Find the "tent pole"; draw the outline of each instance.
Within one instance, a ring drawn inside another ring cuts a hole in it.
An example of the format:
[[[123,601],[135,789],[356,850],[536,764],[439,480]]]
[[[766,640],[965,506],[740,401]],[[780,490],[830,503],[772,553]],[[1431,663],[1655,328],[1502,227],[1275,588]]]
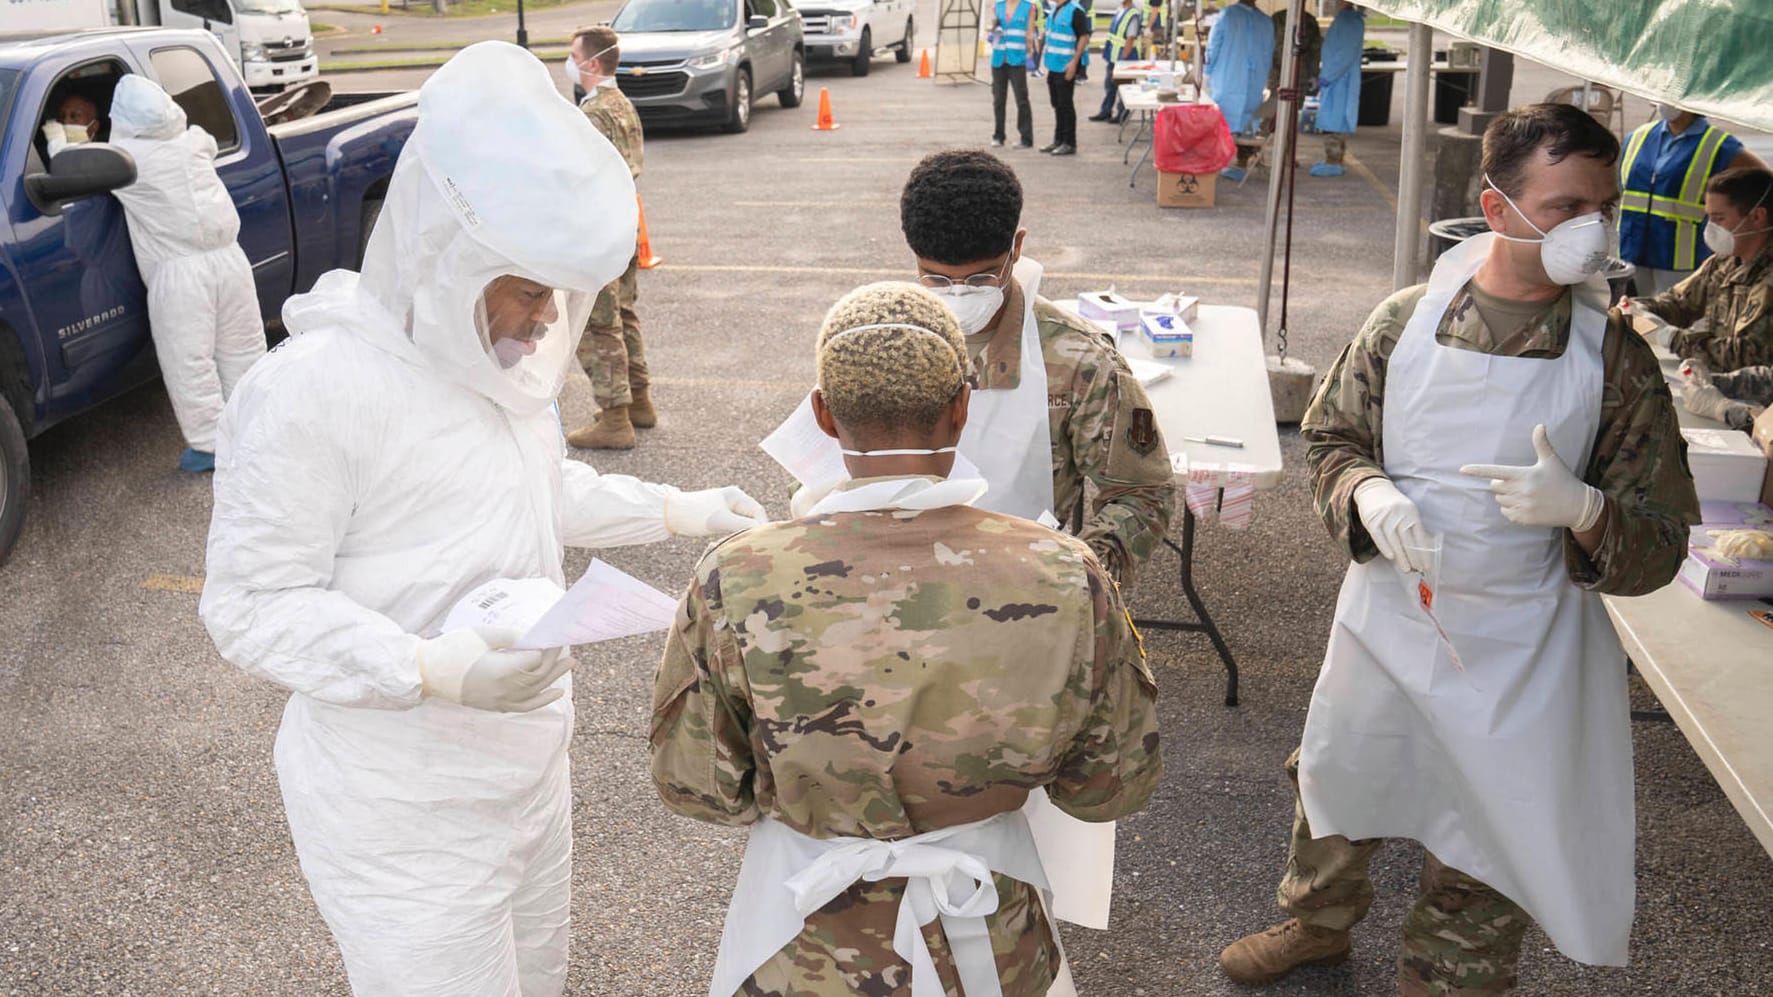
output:
[[[1430,65],[1433,59],[1432,32],[1428,25],[1414,22],[1410,28],[1406,75],[1406,105],[1404,114],[1400,179],[1395,237],[1393,280],[1395,290],[1418,283],[1420,260],[1423,179],[1429,123],[1429,95]]]
[[[1295,101],[1290,96],[1277,100],[1273,138],[1273,155],[1269,167],[1269,186],[1265,217],[1265,236],[1260,262],[1259,289],[1257,307],[1260,327],[1264,336],[1268,334],[1268,320],[1277,237],[1279,206],[1283,179],[1293,160],[1293,128],[1288,126]],[[1282,56],[1281,94],[1292,94],[1297,84],[1299,58],[1295,54],[1295,46],[1305,0],[1289,0],[1287,27]]]

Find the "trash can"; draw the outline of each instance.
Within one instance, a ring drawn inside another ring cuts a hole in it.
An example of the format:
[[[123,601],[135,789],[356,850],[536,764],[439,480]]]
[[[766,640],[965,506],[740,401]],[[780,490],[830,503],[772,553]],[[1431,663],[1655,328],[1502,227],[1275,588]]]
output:
[[[1459,109],[1469,103],[1477,88],[1479,75],[1478,71],[1453,70],[1441,70],[1435,74],[1433,119],[1438,123],[1448,125],[1457,124]]]
[[[1430,241],[1430,251],[1435,259],[1454,246],[1468,238],[1491,230],[1486,220],[1480,216],[1439,220],[1429,225]],[[1610,286],[1610,303],[1615,304],[1626,294],[1635,275],[1635,265],[1616,258],[1610,258],[1603,273]]]
[[[1395,72],[1363,72],[1357,116],[1357,126],[1385,126],[1389,123]],[[1362,50],[1362,65],[1379,62],[1392,63],[1398,61],[1398,53],[1389,49],[1370,48]]]

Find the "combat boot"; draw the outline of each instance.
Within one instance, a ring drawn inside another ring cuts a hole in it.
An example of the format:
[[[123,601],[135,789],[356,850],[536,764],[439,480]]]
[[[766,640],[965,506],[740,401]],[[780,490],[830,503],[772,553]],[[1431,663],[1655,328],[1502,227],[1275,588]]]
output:
[[[1219,958],[1220,965],[1227,977],[1239,984],[1260,985],[1275,982],[1300,966],[1314,964],[1332,964],[1344,961],[1350,952],[1349,932],[1312,927],[1295,918],[1264,931],[1246,936],[1223,950]]]
[[[574,430],[567,435],[567,441],[571,446],[581,449],[605,449],[620,450],[633,449],[638,441],[630,418],[628,406],[614,406],[600,410],[593,425]]]
[[[632,401],[628,411],[628,418],[635,428],[654,428],[657,423],[657,413],[650,399],[649,389],[645,386],[631,387]]]

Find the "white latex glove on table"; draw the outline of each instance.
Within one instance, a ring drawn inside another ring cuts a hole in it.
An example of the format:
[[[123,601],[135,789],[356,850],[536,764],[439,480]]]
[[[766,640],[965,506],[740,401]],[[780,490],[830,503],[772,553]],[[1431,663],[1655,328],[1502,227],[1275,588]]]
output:
[[[517,631],[490,627],[475,627],[452,631],[420,642],[418,659],[424,695],[448,700],[470,708],[498,712],[528,712],[545,706],[564,696],[563,690],[550,687],[573,666],[573,658],[564,648],[545,651],[506,650],[522,636]]]
[[[1675,328],[1657,315],[1637,305],[1634,300],[1627,298],[1622,300],[1619,306],[1620,311],[1632,321],[1633,327],[1639,331],[1642,336],[1652,344],[1663,349],[1670,349]],[[1653,326],[1647,330],[1640,327],[1645,321]]]
[[[1518,525],[1570,529],[1580,533],[1593,529],[1605,510],[1604,498],[1599,490],[1581,481],[1554,451],[1544,424],[1534,429],[1533,441],[1538,461],[1528,466],[1488,465],[1466,465],[1460,469],[1463,475],[1491,479],[1491,489],[1505,517]]]
[[[666,496],[664,504],[664,521],[668,532],[675,536],[705,537],[726,535],[766,523],[767,511],[736,485],[722,488],[685,492],[675,492]]]
[[[1426,549],[1432,546],[1433,542],[1422,522],[1418,508],[1389,478],[1373,477],[1357,486],[1353,498],[1360,519],[1380,554],[1407,572],[1426,573],[1432,566],[1413,564],[1408,548]]]

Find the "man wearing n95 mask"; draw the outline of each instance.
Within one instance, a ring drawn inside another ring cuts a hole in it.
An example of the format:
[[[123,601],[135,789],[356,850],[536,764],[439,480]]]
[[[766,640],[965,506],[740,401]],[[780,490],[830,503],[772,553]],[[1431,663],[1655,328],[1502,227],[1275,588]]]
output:
[[[1278,895],[1290,920],[1227,947],[1220,964],[1235,981],[1269,983],[1303,964],[1346,958],[1350,931],[1374,899],[1366,865],[1384,838],[1413,838],[1428,849],[1423,894],[1404,922],[1398,973],[1400,994],[1497,994],[1514,986],[1524,928],[1535,920],[1564,955],[1589,964],[1624,965],[1634,903],[1632,766],[1624,656],[1598,596],[1647,594],[1674,579],[1699,510],[1670,393],[1651,350],[1608,305],[1604,267],[1618,191],[1616,139],[1584,112],[1568,105],[1538,103],[1498,117],[1484,135],[1482,208],[1491,229],[1442,254],[1427,285],[1402,290],[1382,304],[1332,367],[1303,422],[1322,520],[1352,558],[1299,749],[1287,762],[1298,795],[1289,858]],[[1426,600],[1419,583],[1439,581]]]
[[[1011,167],[983,151],[954,151],[932,154],[914,168],[900,199],[902,229],[916,261],[918,281],[942,298],[958,318],[977,379],[967,431],[959,451],[979,467],[990,487],[979,506],[1032,519],[1050,511],[1068,529],[1081,517],[1081,533],[1112,577],[1125,586],[1166,533],[1174,497],[1168,453],[1144,390],[1100,330],[1038,296],[1041,265],[1022,255],[1022,188]],[[1085,481],[1097,486],[1093,499],[1085,510]]]
[[[1628,312],[1645,312],[1669,324],[1658,330],[1656,338],[1680,357],[1701,357],[1713,370],[1724,372],[1773,363],[1773,172],[1760,168],[1739,168],[1717,174],[1705,186],[1704,202],[1707,217],[1702,240],[1713,252],[1693,274],[1659,295],[1632,300]]]
[[[222,417],[202,618],[225,659],[291,690],[275,754],[291,834],[316,903],[338,942],[354,993],[379,997],[532,997],[562,993],[567,956],[571,836],[567,749],[574,728],[568,651],[511,650],[519,634],[491,629],[441,629],[455,603],[489,579],[563,578],[563,545],[602,547],[729,532],[758,523],[763,511],[736,489],[686,493],[568,461],[554,405],[596,292],[622,271],[632,253],[637,213],[627,166],[578,111],[558,96],[543,64],[514,45],[486,41],[462,51],[420,88],[417,124],[400,158],[360,273],[332,271],[282,312],[292,338],[243,379]],[[572,226],[536,225],[550,215],[582,219]]]

